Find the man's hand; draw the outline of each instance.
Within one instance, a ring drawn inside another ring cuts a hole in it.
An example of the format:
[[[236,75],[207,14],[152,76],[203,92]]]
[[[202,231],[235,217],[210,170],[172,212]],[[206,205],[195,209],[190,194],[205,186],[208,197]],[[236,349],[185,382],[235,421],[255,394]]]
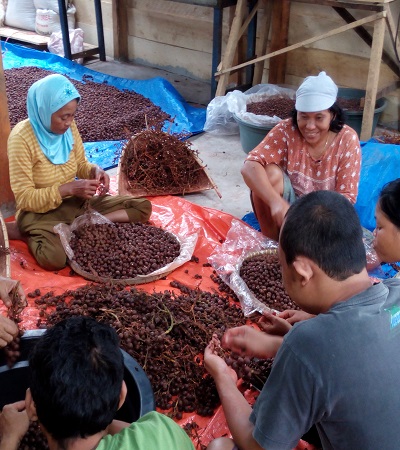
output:
[[[309,319],[315,317],[315,315],[313,315],[301,310],[286,310],[280,313],[279,312],[279,317],[286,320],[288,323],[292,325],[298,322]]]
[[[255,357],[262,359],[270,358],[275,356],[283,340],[282,336],[270,335],[261,332],[248,325],[237,327],[227,330],[222,339],[221,343],[223,348],[227,348],[242,356]]]
[[[204,365],[209,374],[216,380],[219,377],[224,376],[228,379],[232,379],[232,382],[236,384],[238,378],[236,372],[226,364],[226,363],[217,353],[218,347],[220,347],[220,342],[218,338],[214,335],[205,350],[204,355]]]
[[[14,291],[18,294],[20,298],[18,304],[26,306],[27,302],[26,301],[26,297],[23,289],[21,285],[18,281],[10,279],[11,278],[0,277],[0,297],[7,308],[12,305],[12,298]]]
[[[20,401],[15,403],[4,406],[1,414],[0,415],[0,431],[1,437],[0,446],[0,450],[17,450],[21,440],[26,433],[29,427],[29,419],[25,409],[25,401]]]
[[[262,331],[272,335],[284,336],[291,328],[292,326],[287,320],[271,313],[265,311],[260,319],[259,318],[258,324]]]
[[[0,348],[4,347],[12,341],[18,334],[18,328],[16,324],[11,320],[1,315],[0,316]]]

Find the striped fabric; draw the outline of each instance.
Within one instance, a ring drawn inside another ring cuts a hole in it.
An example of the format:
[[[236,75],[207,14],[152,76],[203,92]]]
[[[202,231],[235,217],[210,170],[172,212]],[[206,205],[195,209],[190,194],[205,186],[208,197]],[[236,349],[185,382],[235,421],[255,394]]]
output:
[[[11,132],[8,141],[8,152],[11,187],[16,200],[17,214],[19,210],[24,210],[39,213],[43,213],[56,208],[61,204],[62,200],[58,189],[60,185],[73,181],[76,177],[84,179],[88,179],[93,165],[87,161],[81,137],[75,123],[70,126],[74,140],[74,145],[71,151],[69,160],[65,164],[55,165],[46,158],[41,149],[28,119],[18,123]]]

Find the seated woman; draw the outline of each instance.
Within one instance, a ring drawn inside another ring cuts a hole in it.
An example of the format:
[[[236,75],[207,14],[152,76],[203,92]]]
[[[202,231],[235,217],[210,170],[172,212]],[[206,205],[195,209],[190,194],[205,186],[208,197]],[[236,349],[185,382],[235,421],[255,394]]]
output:
[[[376,227],[374,231],[374,238],[373,245],[378,257],[381,262],[392,263],[400,262],[400,177],[386,184],[381,191],[378,200],[375,211],[376,223]]]
[[[277,240],[284,217],[290,205],[299,196],[318,190],[334,190],[344,195],[354,204],[357,198],[361,159],[361,149],[357,133],[344,123],[344,113],[336,102],[338,90],[337,86],[324,71],[317,76],[308,76],[297,90],[295,107],[291,118],[283,120],[272,129],[258,146],[250,152],[241,171],[244,180],[251,191],[251,198],[254,212],[259,222],[262,233],[272,239]]]
[[[146,222],[151,214],[151,203],[146,199],[136,199],[129,196],[116,196],[106,195],[109,188],[109,177],[106,172],[86,159],[83,143],[74,120],[74,116],[80,100],[80,95],[71,82],[62,75],[52,74],[34,83],[29,89],[27,99],[28,119],[19,122],[13,129],[8,140],[8,152],[11,186],[16,202],[16,223],[7,224],[10,239],[21,237],[27,241],[30,250],[40,266],[48,270],[57,270],[66,266],[67,258],[59,237],[52,229],[60,222],[70,224],[89,207],[99,212],[113,222]]]

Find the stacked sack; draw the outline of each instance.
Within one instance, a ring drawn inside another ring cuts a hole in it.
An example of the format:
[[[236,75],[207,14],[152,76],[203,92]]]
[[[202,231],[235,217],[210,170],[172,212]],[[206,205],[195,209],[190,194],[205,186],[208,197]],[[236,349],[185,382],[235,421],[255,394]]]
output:
[[[61,30],[59,8],[59,4],[58,0],[33,0],[34,6],[36,10],[35,25],[35,32],[42,35],[50,35],[54,32],[58,32]],[[69,3],[65,0],[67,11],[68,30],[73,30],[75,27],[75,16],[76,10],[75,6]]]
[[[39,34],[44,35],[50,35],[61,30],[59,10],[59,4],[58,0],[2,0],[2,4],[5,10],[4,25],[29,31],[34,31]],[[75,18],[76,8],[66,0],[68,25],[70,30],[75,29]]]

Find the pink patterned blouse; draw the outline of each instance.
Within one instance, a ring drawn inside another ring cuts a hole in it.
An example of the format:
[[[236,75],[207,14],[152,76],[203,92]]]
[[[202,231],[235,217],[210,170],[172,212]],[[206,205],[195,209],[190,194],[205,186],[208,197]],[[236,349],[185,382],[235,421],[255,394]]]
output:
[[[306,142],[299,130],[293,126],[291,117],[282,121],[271,130],[259,145],[248,154],[247,160],[256,161],[265,166],[271,163],[276,163],[287,173],[291,181],[296,196],[300,196],[316,190],[332,190],[344,195],[354,204],[357,198],[361,164],[361,149],[358,134],[345,124],[319,161],[314,160],[308,152]]]

